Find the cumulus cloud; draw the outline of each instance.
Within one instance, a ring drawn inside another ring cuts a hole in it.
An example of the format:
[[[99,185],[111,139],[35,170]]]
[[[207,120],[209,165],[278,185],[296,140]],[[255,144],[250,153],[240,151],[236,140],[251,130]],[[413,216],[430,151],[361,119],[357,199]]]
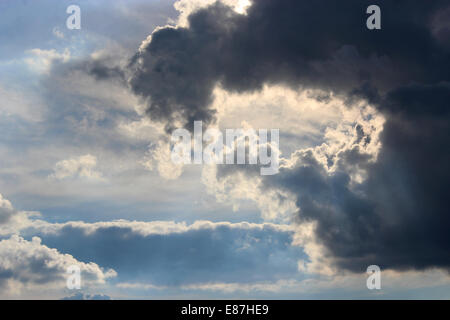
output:
[[[87,263],[81,262],[68,254],[63,254],[42,244],[40,238],[34,237],[30,242],[17,235],[13,235],[8,239],[0,240],[0,287],[8,294],[14,293],[19,295],[22,290],[29,290],[57,288],[64,289],[66,285],[67,273],[68,266],[75,265],[80,266],[82,278],[82,285],[86,286],[104,284],[107,279],[116,276],[116,272],[112,269],[104,270],[95,263],[91,262]]]
[[[295,203],[295,198],[289,193],[282,190],[268,189],[264,190],[263,180],[258,173],[251,177],[241,172],[227,173],[222,175],[218,172],[225,170],[219,166],[213,165],[209,166],[205,166],[202,171],[202,181],[206,188],[206,192],[214,197],[219,203],[223,203],[232,208],[234,212],[238,212],[243,201],[248,200],[254,201],[260,211],[263,218],[270,221],[290,221],[293,213],[297,210]]]
[[[325,292],[335,298],[353,295],[355,294],[355,288],[361,287],[367,281],[367,274],[340,274],[340,275],[329,277],[325,276],[321,277],[309,278],[303,280],[291,279],[284,279],[272,282],[240,283],[222,283],[218,282],[194,284],[182,286],[182,290],[192,291],[194,290],[229,293],[237,293],[237,292],[254,294],[263,293],[275,293],[284,295],[293,294],[300,296],[318,297]],[[386,271],[382,273],[383,291],[376,293],[387,299],[393,292],[404,290],[404,291],[441,285],[442,286],[450,284],[450,276],[446,273],[440,270],[432,270],[429,272],[412,271],[399,273],[394,271]],[[371,295],[367,290],[363,289],[357,293],[364,297],[370,297]],[[124,288],[127,284],[121,284]],[[147,289],[152,289],[149,285]]]
[[[329,174],[345,167],[353,182],[361,182],[367,177],[366,167],[358,164],[357,159],[365,159],[371,163],[375,162],[381,146],[380,135],[385,120],[383,115],[364,101],[355,102],[352,107],[346,107],[344,99],[330,95],[323,101],[315,96],[321,92],[304,90],[300,92],[278,86],[265,86],[261,92],[234,94],[224,93],[222,89],[217,90],[214,105],[219,107],[219,124],[225,128],[240,125],[251,125],[257,128],[269,128],[275,124],[283,123],[282,140],[281,148],[286,155],[282,154],[280,158],[281,167],[287,168],[297,161],[297,156],[302,150],[311,152]],[[297,211],[295,192],[285,189],[267,188],[265,181],[257,172],[246,166],[219,166],[204,166],[202,173],[202,180],[210,194],[214,195],[219,202],[231,204],[236,211],[243,200],[253,200],[260,210],[264,219],[291,219],[293,213]],[[252,111],[256,106],[260,111],[253,116]],[[273,113],[273,107],[277,107],[277,113]]]
[[[449,65],[448,47],[440,41],[445,34],[442,15],[447,7],[446,1],[408,4],[408,10],[390,0],[377,3],[390,15],[383,15],[383,29],[375,31],[366,30],[363,19],[369,1],[319,2],[259,0],[242,10],[237,10],[238,2],[216,2],[207,6],[198,6],[195,1],[182,1],[177,4],[179,10],[185,14],[186,20],[178,25],[158,28],[143,43],[125,70],[131,91],[142,100],[151,119],[163,123],[167,132],[179,125],[190,128],[195,120],[203,120],[207,125],[215,122],[220,113],[214,104],[214,91],[219,87],[228,92],[244,93],[263,90],[266,85],[281,85],[297,90],[312,90],[317,101],[329,101],[331,97],[339,97],[348,107],[362,110],[361,119],[327,130],[326,137],[328,144],[295,151],[277,176],[263,179],[259,188],[294,196],[299,223],[314,223],[316,239],[338,267],[355,271],[362,270],[364,265],[374,263],[394,269],[448,267],[448,234],[444,228],[449,222],[443,190],[448,190],[448,120],[449,74],[443,66]],[[104,66],[90,65],[90,73],[100,80],[122,78],[121,73],[112,62],[105,61]],[[161,172],[172,179],[180,176],[181,171],[165,165],[168,157],[163,157],[157,165]],[[153,168],[153,162],[146,161],[147,168]],[[322,14],[320,21],[316,19],[318,11]],[[320,22],[320,28],[310,28]],[[382,116],[372,111],[374,107]]]
[[[29,227],[32,223],[31,216],[37,216],[40,214],[36,212],[31,212],[19,211],[14,208],[9,200],[5,199],[0,193],[0,236],[2,236],[20,233],[20,230]]]
[[[231,202],[237,210],[240,200],[251,199],[257,204],[266,220],[293,216],[296,230],[282,230],[266,227],[261,228],[213,224],[215,228],[129,222],[51,224],[35,221],[34,225],[45,242],[84,261],[97,261],[101,265],[123,271],[123,281],[133,280],[131,274],[150,281],[149,286],[167,287],[175,283],[193,289],[215,288],[233,291],[242,279],[250,281],[241,288],[250,291],[264,286],[262,275],[271,277],[268,287],[299,271],[330,275],[343,270],[360,273],[370,264],[396,270],[438,268],[449,269],[449,218],[446,192],[449,188],[449,87],[448,3],[439,0],[405,5],[381,0],[378,4],[384,11],[381,30],[369,31],[365,28],[365,11],[370,1],[288,1],[257,0],[250,5],[243,1],[204,2],[181,0],[176,5],[181,14],[176,26],[158,28],[145,40],[129,64],[126,57],[109,58],[114,48],[107,48],[106,53],[91,56],[89,61],[70,62],[60,53],[42,50],[30,52],[42,70],[53,65],[45,82],[53,109],[48,114],[53,129],[63,128],[78,137],[85,132],[100,138],[113,127],[137,136],[137,129],[123,125],[123,118],[136,116],[135,104],[142,104],[151,121],[160,121],[167,132],[180,125],[191,129],[194,119],[226,126],[245,114],[258,113],[229,105],[230,101],[250,103],[263,95],[265,99],[298,106],[283,109],[271,102],[251,119],[257,124],[271,127],[269,118],[284,126],[292,144],[282,160],[279,175],[261,178],[247,167],[214,166],[203,170],[203,182],[219,201]],[[58,162],[51,177],[57,179],[73,177],[102,177],[96,169],[96,158],[87,155]],[[181,176],[182,168],[170,165],[168,145],[160,142],[142,163],[146,168],[158,170],[163,177],[174,179]],[[0,202],[0,215],[7,224],[18,215],[7,201]],[[302,111],[319,114],[297,128],[292,116]],[[304,253],[291,246],[292,242],[303,247]],[[189,278],[180,276],[186,270],[191,271]],[[307,146],[304,137],[313,137]],[[229,103],[221,105],[221,98]]]
[[[385,116],[384,128],[358,125],[354,126],[356,139],[342,149],[336,142],[334,150],[329,146],[318,155],[318,150],[302,150],[295,154],[297,159],[277,176],[265,179],[267,188],[275,187],[295,194],[299,221],[315,223],[317,241],[323,245],[338,267],[359,272],[372,263],[395,269],[449,267],[448,252],[449,236],[445,226],[449,224],[444,192],[449,186],[448,113],[449,74],[444,66],[450,65],[448,50],[436,33],[436,24],[442,27],[442,9],[447,8],[445,1],[408,4],[408,10],[390,0],[377,3],[389,15],[383,15],[383,28],[375,33],[366,29],[363,22],[365,10],[370,3],[363,1],[332,2],[274,1],[255,1],[242,15],[220,1],[190,13],[184,26],[160,28],[142,45],[133,62],[130,84],[134,92],[148,101],[147,113],[154,119],[165,122],[168,129],[179,123],[189,128],[193,120],[215,121],[218,112],[212,106],[214,89],[219,85],[226,91],[241,92],[261,90],[265,84],[281,84],[296,88],[318,89],[342,97],[348,106],[353,106],[363,99]],[[340,142],[344,136],[336,130],[329,133],[329,140]],[[317,25],[317,13],[321,12],[320,28],[310,28]],[[340,155],[335,161],[328,157]],[[378,134],[381,140],[373,142]]]

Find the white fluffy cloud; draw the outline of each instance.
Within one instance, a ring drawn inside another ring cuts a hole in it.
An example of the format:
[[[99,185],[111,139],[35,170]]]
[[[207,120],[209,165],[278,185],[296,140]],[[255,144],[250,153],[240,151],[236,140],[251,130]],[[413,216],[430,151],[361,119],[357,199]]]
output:
[[[31,212],[19,211],[14,208],[9,200],[5,199],[0,193],[0,236],[15,234],[19,233],[21,229],[28,227],[33,223],[29,218],[32,216],[40,215],[35,212]]]
[[[42,244],[40,238],[34,237],[30,242],[17,235],[14,235],[7,239],[0,241],[0,284],[1,292],[5,292],[9,296],[19,295],[23,290],[40,290],[57,289],[64,290],[66,284],[68,266],[77,265],[81,270],[82,286],[87,286],[104,284],[107,279],[116,276],[116,272],[112,269],[104,270],[96,264],[92,262],[86,263],[78,261],[69,254],[63,254]]]

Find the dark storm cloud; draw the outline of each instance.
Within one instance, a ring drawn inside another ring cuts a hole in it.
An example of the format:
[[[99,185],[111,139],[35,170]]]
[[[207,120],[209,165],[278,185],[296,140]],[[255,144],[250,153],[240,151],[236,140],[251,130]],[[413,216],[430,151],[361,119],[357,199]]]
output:
[[[358,272],[363,271],[368,265],[377,264],[383,268],[400,269],[424,269],[432,267],[450,268],[450,234],[448,230],[450,224],[449,203],[447,194],[450,189],[450,137],[449,108],[450,88],[448,83],[432,84],[413,84],[393,89],[378,102],[378,106],[387,118],[381,138],[383,144],[376,162],[371,164],[369,156],[360,153],[358,147],[340,154],[336,173],[330,175],[309,151],[302,154],[296,167],[289,169],[282,169],[280,175],[266,180],[266,186],[284,188],[297,194],[297,204],[301,211],[298,216],[299,221],[317,221],[317,237],[326,247],[340,267]],[[350,174],[357,169],[367,170],[368,178],[355,186],[350,184]],[[356,128],[359,140],[371,138],[360,129]]]
[[[282,169],[278,175],[266,181],[266,187],[284,188],[297,194],[297,205],[300,209],[298,216],[299,222],[308,221],[317,222],[316,234],[340,267],[358,272],[363,272],[368,265],[377,264],[382,268],[403,269],[435,267],[449,268],[450,264],[449,250],[450,236],[447,229],[450,223],[446,194],[449,187],[449,178],[448,165],[450,158],[448,151],[438,150],[449,140],[441,133],[436,137],[431,137],[433,131],[428,128],[426,133],[416,130],[415,123],[407,123],[393,124],[389,120],[384,131],[384,144],[377,162],[371,165],[357,150],[351,150],[340,156],[339,170],[330,176],[310,153],[306,152],[301,156],[297,166],[288,170]],[[368,179],[353,187],[350,183],[350,173],[357,167],[368,169]],[[446,123],[445,130],[450,129]]]
[[[302,155],[305,164],[282,172],[278,176],[266,178],[268,187],[277,186],[295,192],[301,212],[299,218],[318,222],[318,239],[325,245],[340,267],[361,272],[372,262],[386,268],[406,269],[411,268],[450,267],[450,213],[447,193],[450,188],[449,158],[449,108],[450,53],[448,43],[448,1],[377,1],[382,13],[382,30],[366,29],[366,9],[373,1],[293,1],[256,0],[245,16],[236,14],[224,5],[216,4],[192,14],[189,18],[190,28],[167,28],[154,32],[152,41],[136,56],[130,83],[136,93],[149,99],[148,113],[152,118],[166,122],[169,129],[174,119],[180,119],[188,128],[194,120],[214,121],[214,110],[210,110],[211,93],[216,83],[228,90],[239,92],[257,90],[267,83],[280,83],[295,87],[316,88],[345,96],[350,104],[357,98],[364,98],[377,107],[387,118],[381,138],[383,146],[377,162],[373,165],[356,149],[341,155],[338,171],[330,177],[311,155]],[[350,171],[356,167],[364,167],[368,174],[367,181],[350,188]]]
[[[380,105],[380,109],[389,111],[395,114],[403,115],[411,118],[423,116],[447,116],[450,111],[449,102],[450,104],[450,83],[440,83],[433,85],[422,85],[416,84],[400,87],[393,90],[387,95],[387,99]]]
[[[228,90],[241,91],[259,89],[265,83],[285,83],[296,87],[300,85],[342,92],[356,89],[363,83],[369,83],[383,92],[388,91],[392,86],[418,79],[428,82],[448,80],[450,72],[442,65],[448,62],[448,52],[444,52],[429,27],[430,20],[443,5],[444,1],[419,1],[413,2],[395,1],[377,1],[382,8],[382,29],[373,31],[367,29],[365,25],[368,1],[287,1],[257,0],[248,10],[248,16],[239,15],[220,3],[196,12],[189,17],[189,28],[165,28],[153,33],[152,40],[135,58],[133,75],[130,82],[132,87],[137,94],[150,99],[148,113],[153,119],[165,121],[170,129],[173,120],[178,117],[188,128],[194,120],[214,121],[214,111],[209,108],[212,90],[218,82]]]

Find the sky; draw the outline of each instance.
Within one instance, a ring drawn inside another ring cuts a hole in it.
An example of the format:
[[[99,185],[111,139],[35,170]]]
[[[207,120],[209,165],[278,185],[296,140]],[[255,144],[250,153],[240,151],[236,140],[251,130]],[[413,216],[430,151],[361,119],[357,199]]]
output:
[[[70,1],[64,0],[2,0],[0,4],[0,299],[450,299],[450,212],[448,208],[450,146],[450,7],[447,1],[375,1],[381,11],[381,29],[368,30],[366,9],[373,1],[225,0],[89,0]],[[279,173],[261,176],[259,164],[181,164],[171,161],[171,134],[177,127],[193,132],[194,121],[202,121],[204,129],[279,129],[279,143],[267,145],[279,158]],[[71,14],[65,11],[71,4],[80,7],[80,29],[68,29],[66,22]],[[368,266],[380,266],[381,289],[368,289]],[[75,264],[81,271],[80,289],[67,287],[68,269]]]

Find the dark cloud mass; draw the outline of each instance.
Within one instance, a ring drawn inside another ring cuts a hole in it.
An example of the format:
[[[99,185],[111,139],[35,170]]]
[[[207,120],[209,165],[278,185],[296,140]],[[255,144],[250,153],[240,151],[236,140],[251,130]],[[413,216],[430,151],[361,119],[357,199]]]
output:
[[[194,120],[214,121],[214,111],[210,107],[212,89],[218,84],[231,91],[241,92],[261,89],[263,84],[280,83],[294,87],[316,88],[347,97],[351,103],[352,97],[364,98],[376,106],[386,117],[379,160],[373,164],[356,150],[341,156],[338,171],[330,176],[310,154],[301,154],[302,164],[267,179],[267,186],[285,188],[298,194],[299,220],[317,221],[317,235],[341,268],[362,272],[372,262],[384,268],[402,269],[435,267],[450,268],[450,213],[448,200],[450,152],[449,148],[450,44],[448,1],[375,1],[381,8],[382,30],[366,29],[366,9],[373,1],[340,1],[256,0],[245,15],[240,15],[218,2],[189,16],[189,28],[164,28],[153,33],[152,40],[134,59],[130,83],[134,92],[149,100],[148,113],[153,119],[164,121],[170,129],[174,119],[181,120],[188,128]],[[369,178],[355,186],[350,186],[349,167],[365,167]]]
[[[265,83],[285,83],[295,87],[306,86],[332,90],[338,93],[356,89],[366,82],[383,92],[388,91],[394,86],[420,80],[429,83],[448,80],[448,52],[444,50],[429,28],[429,22],[446,2],[442,1],[423,2],[384,1],[378,2],[382,9],[382,29],[374,31],[365,28],[367,1],[279,1],[257,0],[248,10],[248,16],[237,14],[225,5],[219,3],[198,11],[189,17],[189,28],[164,28],[153,33],[152,40],[134,59],[134,73],[130,82],[135,92],[146,98],[150,98],[148,112],[153,119],[167,121],[169,128],[174,118],[181,119],[187,127],[194,120],[214,121],[214,111],[209,108],[212,88],[219,83],[228,90],[239,91],[259,89]]]

